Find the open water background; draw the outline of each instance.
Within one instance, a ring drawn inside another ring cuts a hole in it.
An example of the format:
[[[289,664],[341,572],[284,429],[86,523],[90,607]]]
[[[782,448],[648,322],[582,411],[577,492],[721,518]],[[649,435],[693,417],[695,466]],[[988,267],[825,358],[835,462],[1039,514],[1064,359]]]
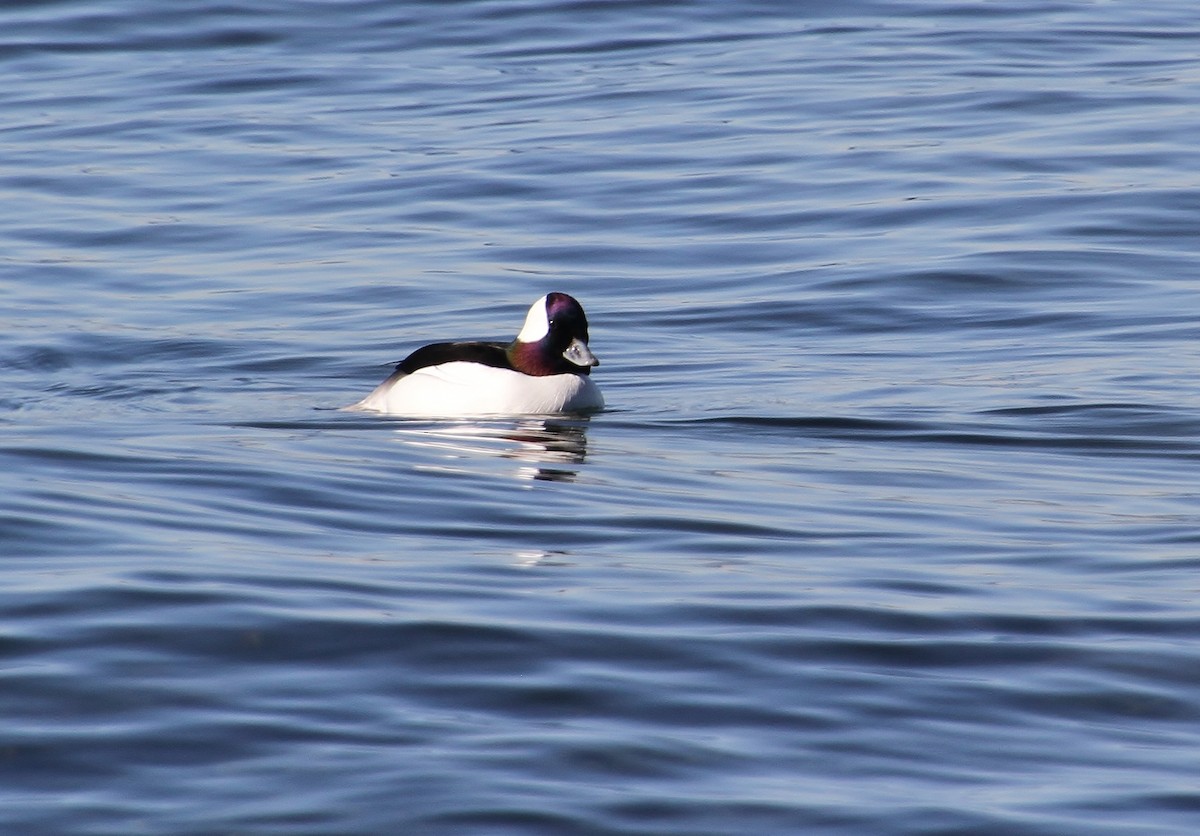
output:
[[[1195,2],[631,2],[500,0],[452,3],[90,0],[5,3],[0,20],[0,832],[27,834],[1194,834],[1200,827],[1200,14]],[[610,410],[584,421],[403,422],[333,411],[363,396],[411,348],[439,338],[509,338],[534,298],[558,288],[585,304]]]

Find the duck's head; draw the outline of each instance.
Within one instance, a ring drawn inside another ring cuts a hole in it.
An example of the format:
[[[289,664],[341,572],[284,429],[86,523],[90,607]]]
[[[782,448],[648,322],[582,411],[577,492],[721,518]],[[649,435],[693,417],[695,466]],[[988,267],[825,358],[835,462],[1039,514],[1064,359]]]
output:
[[[514,368],[527,374],[539,376],[569,373],[588,375],[591,367],[599,365],[599,361],[589,349],[588,322],[582,307],[573,297],[564,293],[552,292],[536,301],[530,308],[521,331],[507,351]]]

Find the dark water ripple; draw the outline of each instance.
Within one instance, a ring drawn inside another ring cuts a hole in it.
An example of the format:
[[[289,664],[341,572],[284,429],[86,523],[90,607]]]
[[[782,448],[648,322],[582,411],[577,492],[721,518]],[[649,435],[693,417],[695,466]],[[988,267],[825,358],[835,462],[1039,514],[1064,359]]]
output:
[[[941,424],[934,422],[815,417],[728,416],[664,422],[666,426],[685,425],[749,428],[836,439],[855,439],[870,442],[910,444],[917,443],[1031,447],[1044,448],[1060,453],[1075,451],[1114,455],[1160,456],[1174,460],[1194,458],[1200,451],[1200,419],[1192,413],[1172,415],[1170,409],[1140,404],[1075,404],[1068,406],[1024,407],[984,411],[979,417],[986,420],[973,424]]]
[[[0,575],[0,831],[18,833],[814,833],[1192,834],[1200,817],[1196,764],[1196,461],[1200,457],[1195,270],[1200,26],[1181,0],[1120,4],[573,2],[144,3],[8,3],[0,43],[6,77],[0,212]],[[413,346],[434,338],[511,336],[531,299],[557,287],[587,305],[609,410],[590,419],[412,422],[341,413]]]

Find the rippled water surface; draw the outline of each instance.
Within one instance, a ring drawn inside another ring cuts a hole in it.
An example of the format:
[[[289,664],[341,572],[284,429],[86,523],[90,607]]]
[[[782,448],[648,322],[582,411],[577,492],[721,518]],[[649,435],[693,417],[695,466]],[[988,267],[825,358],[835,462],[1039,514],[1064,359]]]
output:
[[[843,834],[1194,834],[1200,826],[1200,321],[1200,12],[1183,0],[1140,3],[308,2],[11,2],[0,13],[0,149],[0,830],[6,833]],[[336,411],[363,396],[413,347],[440,338],[511,338],[531,301],[553,289],[575,294],[587,309],[608,410],[592,417],[420,423]]]

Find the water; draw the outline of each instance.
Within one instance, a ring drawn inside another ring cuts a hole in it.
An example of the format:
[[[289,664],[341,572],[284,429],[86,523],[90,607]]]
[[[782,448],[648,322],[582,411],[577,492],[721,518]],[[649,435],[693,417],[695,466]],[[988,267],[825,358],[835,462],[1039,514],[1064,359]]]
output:
[[[15,833],[741,834],[746,833],[1193,834],[1200,824],[1197,570],[1200,566],[1197,212],[1200,208],[1200,18],[1190,3],[723,3],[715,2],[227,3],[13,2],[4,9],[0,227],[4,318],[0,348],[0,831]],[[609,410],[590,419],[410,423],[335,411],[365,395],[410,348],[435,338],[510,338],[533,299],[557,288],[586,306]]]

